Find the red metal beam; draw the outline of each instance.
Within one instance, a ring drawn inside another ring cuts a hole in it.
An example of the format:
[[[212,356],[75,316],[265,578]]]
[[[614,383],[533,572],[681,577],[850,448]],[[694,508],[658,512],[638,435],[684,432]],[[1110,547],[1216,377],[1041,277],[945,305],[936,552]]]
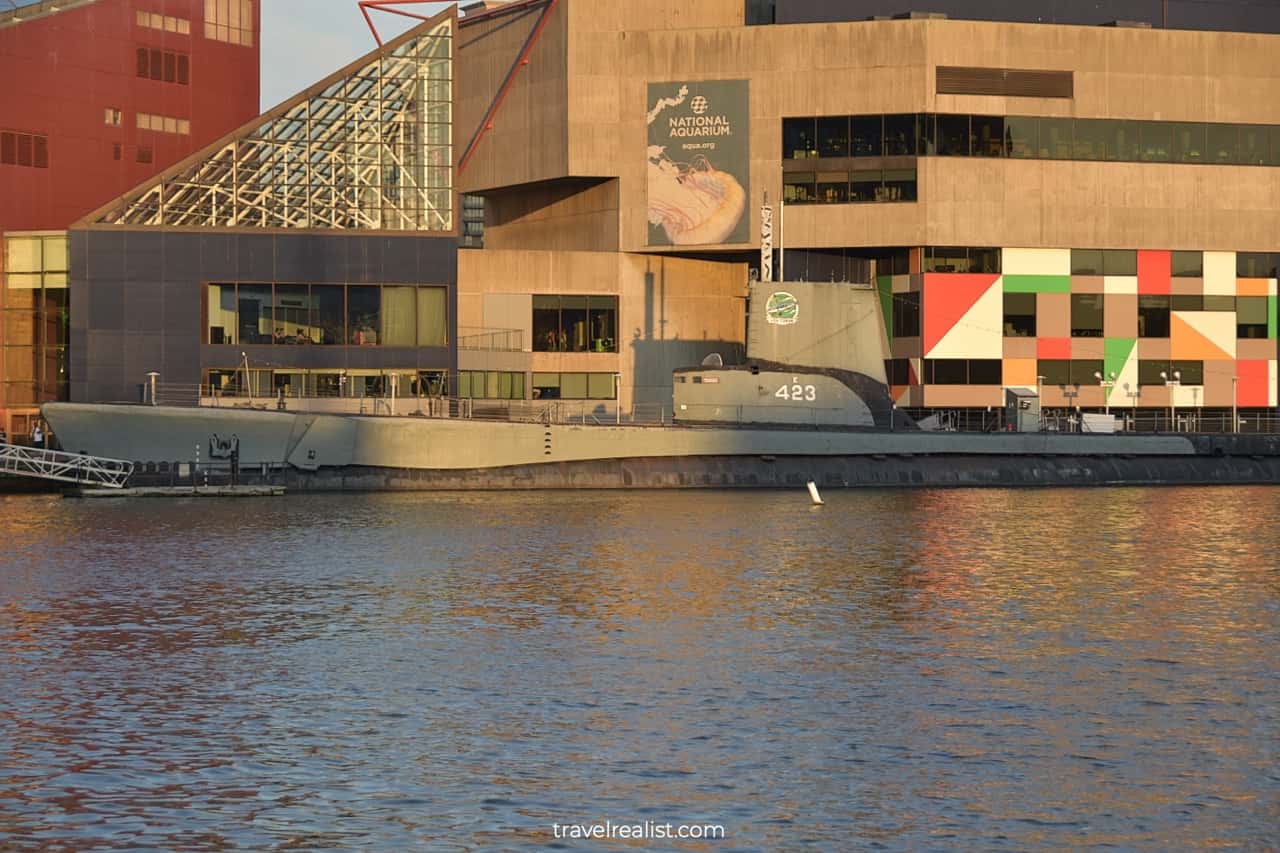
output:
[[[510,90],[521,68],[528,65],[531,52],[547,23],[552,13],[558,5],[558,0],[546,0],[546,4],[539,18],[507,75],[503,83],[459,161],[457,174],[462,175],[485,133],[493,127],[493,120]]]
[[[424,21],[430,20],[430,17],[394,8],[393,6],[422,4],[432,2],[438,2],[438,0],[358,0],[358,6],[379,47],[383,46],[383,41],[369,13],[372,10],[382,11]]]

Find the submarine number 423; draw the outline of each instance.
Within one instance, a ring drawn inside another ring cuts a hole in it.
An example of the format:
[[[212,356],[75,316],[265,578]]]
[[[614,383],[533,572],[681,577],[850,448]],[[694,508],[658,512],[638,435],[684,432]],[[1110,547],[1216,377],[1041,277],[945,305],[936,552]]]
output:
[[[775,392],[774,396],[781,399],[791,401],[816,401],[816,389],[814,385],[788,384],[784,384]]]

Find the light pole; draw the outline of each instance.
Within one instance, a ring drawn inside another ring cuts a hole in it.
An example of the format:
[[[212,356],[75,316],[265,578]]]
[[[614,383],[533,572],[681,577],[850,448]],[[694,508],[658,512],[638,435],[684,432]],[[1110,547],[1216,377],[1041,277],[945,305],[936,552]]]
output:
[[[1062,394],[1067,400],[1068,413],[1070,411],[1073,399],[1078,398],[1080,385],[1078,383],[1071,386],[1064,385],[1060,386]],[[1077,403],[1077,419],[1075,431],[1080,431],[1078,419],[1079,412],[1079,408]],[[1070,423],[1070,413],[1068,419]]]
[[[1045,377],[1041,375],[1037,375],[1037,394],[1036,401],[1038,412],[1038,431],[1044,431],[1044,410],[1042,396],[1042,387]]]
[[[1176,400],[1175,398],[1176,390],[1180,385],[1180,380],[1181,376],[1180,371],[1176,370],[1172,372],[1172,378],[1164,371],[1159,372],[1161,377],[1169,391],[1170,409],[1170,413],[1173,431],[1177,432],[1176,413]]]
[[[1232,380],[1233,395],[1232,418],[1232,433],[1238,433],[1239,418],[1238,420],[1238,393],[1237,389],[1238,383],[1238,376],[1233,375]]]
[[[1136,405],[1141,393],[1141,389],[1139,386],[1136,390],[1132,390],[1131,384],[1127,382],[1123,384],[1127,397],[1130,399],[1131,405],[1133,429],[1137,432],[1136,415]]]
[[[1101,372],[1095,371],[1094,375],[1103,391],[1105,412],[1109,417],[1109,400],[1108,389],[1114,387],[1117,374],[1113,371],[1108,373],[1108,378],[1104,377]]]

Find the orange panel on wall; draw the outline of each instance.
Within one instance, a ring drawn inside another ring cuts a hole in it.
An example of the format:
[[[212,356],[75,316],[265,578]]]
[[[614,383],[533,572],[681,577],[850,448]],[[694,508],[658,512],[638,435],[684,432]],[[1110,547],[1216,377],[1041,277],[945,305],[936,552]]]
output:
[[[1138,293],[1156,295],[1169,294],[1171,290],[1171,251],[1138,250]]]
[[[1241,360],[1236,363],[1236,374],[1238,378],[1237,397],[1237,405],[1244,407],[1268,407],[1270,399],[1270,370],[1268,361]]]

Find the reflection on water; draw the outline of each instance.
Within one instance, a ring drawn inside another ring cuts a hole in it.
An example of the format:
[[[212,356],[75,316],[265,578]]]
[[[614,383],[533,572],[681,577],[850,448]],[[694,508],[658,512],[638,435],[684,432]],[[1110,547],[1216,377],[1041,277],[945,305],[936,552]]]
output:
[[[258,501],[66,501],[34,495],[0,501],[0,848],[17,850],[534,849],[548,845],[554,822],[654,821],[723,823],[725,844],[678,843],[669,849],[842,849],[880,844],[888,849],[1267,846],[1280,822],[1280,684],[1274,651],[1280,647],[1280,490],[1248,489],[832,492],[819,510],[801,493],[592,493],[306,496]]]

